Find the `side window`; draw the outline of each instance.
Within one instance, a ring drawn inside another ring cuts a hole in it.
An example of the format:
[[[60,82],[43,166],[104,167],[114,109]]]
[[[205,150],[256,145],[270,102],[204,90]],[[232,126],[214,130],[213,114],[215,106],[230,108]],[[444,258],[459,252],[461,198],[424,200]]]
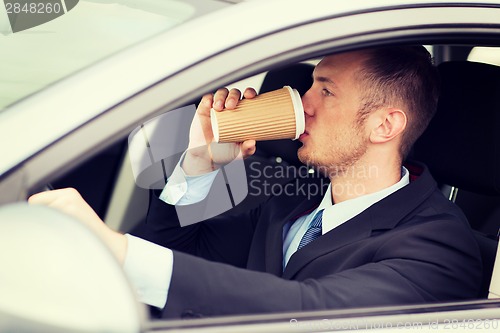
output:
[[[478,62],[490,64],[500,66],[500,48],[494,47],[474,47],[471,51],[468,57],[468,61]]]

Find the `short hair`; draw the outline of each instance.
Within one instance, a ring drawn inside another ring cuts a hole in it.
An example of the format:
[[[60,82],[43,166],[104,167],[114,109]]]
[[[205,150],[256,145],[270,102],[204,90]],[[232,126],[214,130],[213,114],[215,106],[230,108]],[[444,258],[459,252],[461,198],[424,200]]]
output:
[[[370,112],[381,107],[393,107],[402,108],[407,117],[407,125],[405,130],[402,134],[402,142],[400,148],[400,153],[403,161],[409,153],[414,143],[426,128],[437,110],[440,86],[439,74],[428,51],[422,46],[392,46],[369,49],[362,51],[368,56],[357,75],[361,82],[363,94],[360,109],[360,120],[363,121]]]

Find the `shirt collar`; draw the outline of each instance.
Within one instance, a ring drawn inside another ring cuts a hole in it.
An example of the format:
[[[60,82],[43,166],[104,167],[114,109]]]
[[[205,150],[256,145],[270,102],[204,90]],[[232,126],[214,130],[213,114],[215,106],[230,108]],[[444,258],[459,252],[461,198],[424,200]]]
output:
[[[330,184],[320,204],[316,210],[314,215],[322,209],[324,210],[323,215],[322,234],[324,234],[335,228],[359,214],[374,204],[400,189],[409,184],[409,171],[404,167],[402,167],[402,175],[400,181],[393,185],[377,192],[365,195],[333,205],[332,199],[332,185]]]

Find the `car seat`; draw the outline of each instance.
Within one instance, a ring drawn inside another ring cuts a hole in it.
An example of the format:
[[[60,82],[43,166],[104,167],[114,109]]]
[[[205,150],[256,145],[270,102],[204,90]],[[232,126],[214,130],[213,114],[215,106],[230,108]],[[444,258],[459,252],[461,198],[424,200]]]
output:
[[[500,89],[500,67],[479,63],[463,61],[444,62],[438,66],[442,81],[442,90],[438,105],[438,111],[425,132],[414,146],[413,157],[425,163],[439,184],[448,185],[450,198],[460,206],[470,221],[473,229],[479,229],[486,224],[493,226],[490,230],[498,230],[500,220],[493,219],[500,207],[500,100],[498,96]],[[483,278],[480,297],[487,297],[498,243],[496,236],[488,236],[475,230],[475,236],[481,251],[483,262]],[[470,201],[463,193],[473,193],[479,197],[487,198],[490,205],[488,214],[484,213],[479,217],[471,213],[478,200]]]

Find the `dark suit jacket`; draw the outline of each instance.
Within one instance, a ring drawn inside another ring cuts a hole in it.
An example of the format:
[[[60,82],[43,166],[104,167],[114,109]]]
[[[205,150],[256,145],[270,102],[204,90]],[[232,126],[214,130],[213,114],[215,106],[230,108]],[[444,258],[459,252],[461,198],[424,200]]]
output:
[[[412,180],[410,184],[375,204],[345,223],[320,237],[294,254],[283,273],[282,262],[283,225],[319,205],[321,197],[312,198],[283,196],[274,197],[256,209],[235,217],[222,216],[180,229],[174,208],[153,197],[145,227],[136,235],[174,250],[173,273],[166,307],[162,311],[162,317],[190,317],[251,313],[262,313],[404,304],[459,300],[477,297],[482,267],[479,251],[466,219],[459,209],[442,195],[426,167],[411,168]]]

